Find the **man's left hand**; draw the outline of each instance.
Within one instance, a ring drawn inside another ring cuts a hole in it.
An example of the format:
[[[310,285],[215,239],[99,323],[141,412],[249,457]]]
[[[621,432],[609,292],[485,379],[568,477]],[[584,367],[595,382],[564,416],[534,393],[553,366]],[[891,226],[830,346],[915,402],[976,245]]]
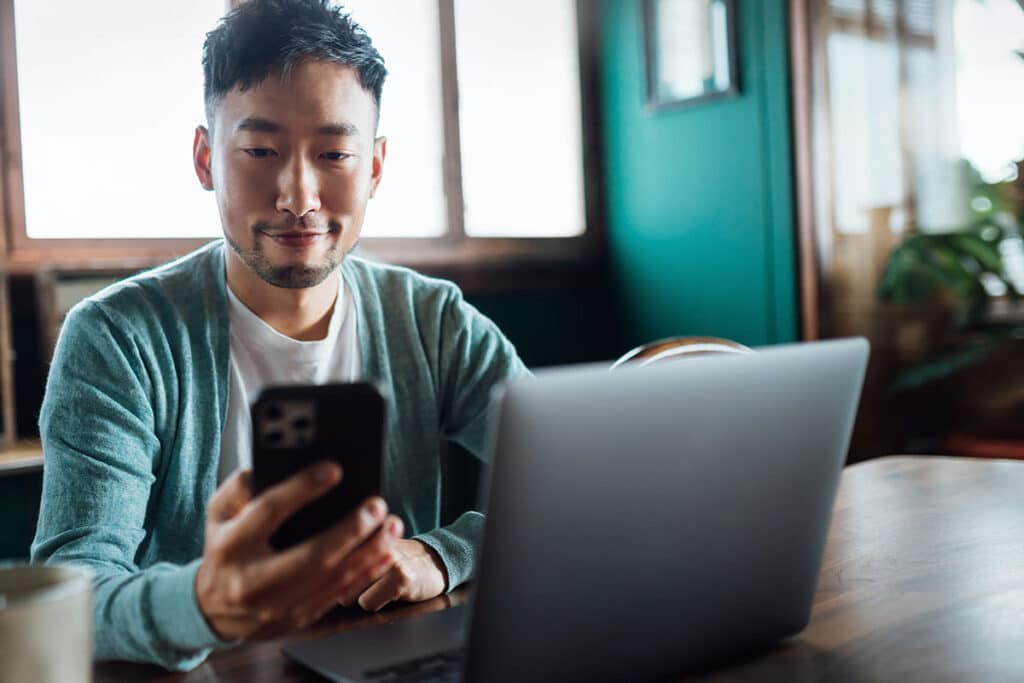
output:
[[[418,540],[406,539],[394,540],[393,551],[395,558],[394,564],[384,575],[358,596],[343,596],[340,602],[344,606],[353,606],[357,604],[366,611],[375,612],[392,602],[402,601],[417,602],[431,599],[444,593],[447,583],[446,571],[442,562],[434,550]]]

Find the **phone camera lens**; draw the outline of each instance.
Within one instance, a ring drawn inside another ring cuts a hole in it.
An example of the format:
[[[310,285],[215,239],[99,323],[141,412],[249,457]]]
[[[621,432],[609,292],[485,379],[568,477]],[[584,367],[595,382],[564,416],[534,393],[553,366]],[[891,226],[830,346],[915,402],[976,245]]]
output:
[[[291,423],[292,428],[297,431],[306,431],[311,427],[311,423],[309,418],[305,417],[301,417],[294,419]]]
[[[281,408],[278,404],[272,404],[266,407],[264,414],[265,418],[273,421],[280,420],[283,416],[283,412]]]
[[[284,433],[277,431],[271,431],[264,434],[264,439],[267,444],[272,446],[276,446],[281,444],[284,440]]]

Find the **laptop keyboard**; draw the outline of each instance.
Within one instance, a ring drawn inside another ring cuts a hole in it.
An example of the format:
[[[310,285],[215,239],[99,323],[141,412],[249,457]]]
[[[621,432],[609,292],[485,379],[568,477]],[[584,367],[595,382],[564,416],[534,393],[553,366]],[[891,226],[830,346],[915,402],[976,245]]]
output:
[[[461,679],[466,648],[460,648],[435,653],[422,657],[393,664],[386,667],[365,671],[362,676],[369,681],[384,683],[458,683]]]

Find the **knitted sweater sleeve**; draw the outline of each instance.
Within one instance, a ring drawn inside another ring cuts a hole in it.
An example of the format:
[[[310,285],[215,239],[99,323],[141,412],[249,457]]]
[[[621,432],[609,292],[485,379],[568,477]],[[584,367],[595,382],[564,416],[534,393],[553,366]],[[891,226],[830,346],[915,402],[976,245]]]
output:
[[[442,310],[440,344],[441,431],[443,435],[481,459],[485,457],[485,443],[490,401],[493,390],[505,381],[529,375],[529,371],[518,356],[514,347],[493,322],[464,300],[459,289],[452,287]],[[449,591],[475,575],[475,550],[482,534],[484,518],[480,512],[471,510],[465,512],[451,524],[415,537],[435,550],[447,567]]]
[[[153,391],[147,374],[148,358],[128,326],[116,320],[97,302],[85,301],[70,312],[55,351],[40,416],[40,429],[45,460],[42,502],[32,553],[33,562],[71,563],[88,568],[94,579],[95,658],[150,662],[182,671],[197,666],[218,643],[198,608],[193,585],[199,560],[183,565],[162,562],[140,570],[135,558],[146,538],[145,523],[162,446],[154,428]]]

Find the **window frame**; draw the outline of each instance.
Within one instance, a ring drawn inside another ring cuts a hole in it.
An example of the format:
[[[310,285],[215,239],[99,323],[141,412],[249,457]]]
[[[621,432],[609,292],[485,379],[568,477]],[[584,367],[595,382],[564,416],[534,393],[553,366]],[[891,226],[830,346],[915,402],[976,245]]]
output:
[[[936,49],[936,34],[911,31],[906,20],[903,3],[897,3],[894,25],[889,25],[868,5],[862,13],[835,12],[827,3],[814,0],[788,0],[790,47],[791,106],[793,112],[796,226],[798,247],[801,339],[812,340],[829,337],[834,304],[830,277],[833,270],[833,237],[835,222],[833,179],[822,180],[815,175],[816,162],[820,156],[830,168],[835,165],[829,130],[831,123],[826,48],[828,36],[837,33],[861,36],[869,40],[897,40],[904,47]],[[818,221],[819,213],[829,217],[827,221]]]
[[[525,266],[546,271],[567,264],[598,263],[606,250],[601,153],[599,10],[596,3],[575,0],[581,109],[584,233],[573,237],[472,237],[465,235],[461,175],[454,0],[438,0],[444,148],[443,182],[446,194],[448,233],[438,237],[362,238],[360,249],[380,259],[440,274],[465,273],[475,269],[506,271],[508,266]],[[52,269],[75,269],[144,268],[189,252],[217,238],[81,239],[30,238],[27,234],[24,199],[13,0],[0,0],[0,221],[0,257],[6,271],[16,273]],[[235,7],[241,0],[229,0],[226,4]]]
[[[821,9],[826,22],[826,31],[830,33],[843,33],[861,36],[871,40],[890,41],[895,36],[904,47],[920,47],[935,50],[936,42],[934,31],[926,32],[915,31],[909,26],[907,5],[900,1],[893,6],[895,14],[890,24],[872,5],[867,5],[861,12],[840,10],[830,7],[827,2]]]

